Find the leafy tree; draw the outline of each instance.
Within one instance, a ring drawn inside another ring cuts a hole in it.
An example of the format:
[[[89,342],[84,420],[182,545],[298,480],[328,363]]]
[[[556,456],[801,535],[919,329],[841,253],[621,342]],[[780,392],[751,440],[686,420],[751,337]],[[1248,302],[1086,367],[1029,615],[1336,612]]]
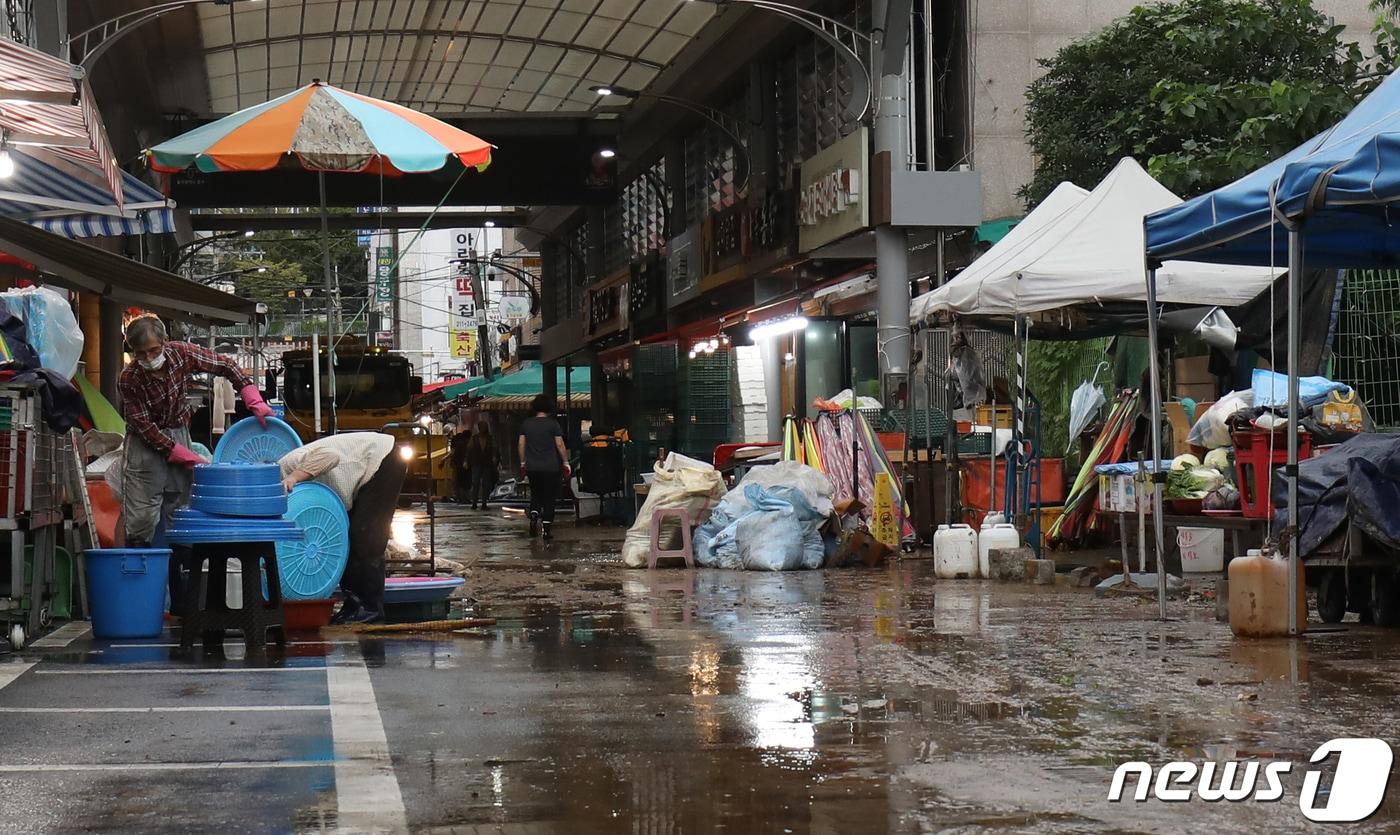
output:
[[[294,262],[306,278],[306,282],[320,289],[323,284],[323,273],[320,232],[316,231],[295,230],[291,231],[262,231],[257,234],[256,241],[265,252],[269,260]],[[355,298],[364,299],[368,290],[368,273],[365,249],[358,244],[354,233],[331,233],[331,263],[339,268],[340,295],[344,305],[348,306],[348,300]]]
[[[231,277],[236,295],[266,303],[269,315],[278,315],[295,308],[295,301],[290,308],[287,292],[299,292],[307,283],[301,265],[295,262],[268,260],[254,262],[242,259],[235,259],[229,269],[240,273]]]
[[[1042,64],[1046,71],[1028,90],[1027,133],[1038,162],[1034,179],[1019,192],[1030,206],[1040,202],[1061,180],[1092,188],[1124,155],[1136,158],[1164,185],[1185,198],[1218,187],[1268,162],[1341,118],[1376,81],[1357,44],[1342,41],[1343,26],[1333,25],[1306,0],[1187,0],[1139,7],[1096,34],[1067,46]]]

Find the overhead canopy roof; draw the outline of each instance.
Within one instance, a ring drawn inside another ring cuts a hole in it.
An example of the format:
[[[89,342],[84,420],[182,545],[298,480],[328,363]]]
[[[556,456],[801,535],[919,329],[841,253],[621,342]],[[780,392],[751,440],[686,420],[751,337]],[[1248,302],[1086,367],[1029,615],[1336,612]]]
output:
[[[1143,217],[1150,212],[1180,203],[1179,198],[1151,178],[1133,159],[1125,159],[1089,194],[1065,183],[1001,241],[949,283],[917,299],[912,310],[915,321],[940,310],[970,316],[1017,316],[1075,306],[1094,306],[1107,303],[1145,301],[1145,262],[1143,252]],[[1270,286],[1278,272],[1268,269],[1169,260],[1158,271],[1158,300],[1164,303],[1232,307],[1250,301]]]
[[[250,322],[255,312],[255,303],[187,280],[178,276],[104,250],[45,231],[18,220],[0,217],[0,250],[34,265],[46,283],[98,294],[127,305],[138,306],[177,320],[231,324]]]
[[[1274,204],[1288,217],[1309,216],[1301,229],[1308,266],[1347,267],[1389,266],[1400,263],[1400,237],[1391,208],[1400,197],[1400,72],[1392,74],[1340,122],[1280,158],[1226,186],[1150,216],[1146,223],[1148,253],[1156,259],[1189,256],[1199,260],[1252,264],[1287,264],[1288,233],[1275,221]]]
[[[265,0],[259,3],[203,4],[198,7],[213,112],[228,113],[265,101],[318,78],[349,90],[433,113],[485,110],[535,112],[589,109],[598,103],[590,85],[614,85],[644,90],[713,15],[713,5],[682,0],[432,0],[428,2],[383,2],[364,0]]]

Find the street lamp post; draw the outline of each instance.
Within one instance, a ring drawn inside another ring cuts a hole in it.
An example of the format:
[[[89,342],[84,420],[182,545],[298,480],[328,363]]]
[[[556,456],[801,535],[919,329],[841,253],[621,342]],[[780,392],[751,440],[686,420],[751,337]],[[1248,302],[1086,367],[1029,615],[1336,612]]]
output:
[[[846,105],[846,116],[857,122],[863,121],[871,109],[873,98],[873,57],[867,58],[872,52],[873,41],[871,37],[832,17],[775,0],[697,0],[723,8],[731,6],[745,6],[777,14],[803,27],[834,48],[843,61],[851,68],[854,85]],[[910,0],[897,0],[904,5],[906,18]]]

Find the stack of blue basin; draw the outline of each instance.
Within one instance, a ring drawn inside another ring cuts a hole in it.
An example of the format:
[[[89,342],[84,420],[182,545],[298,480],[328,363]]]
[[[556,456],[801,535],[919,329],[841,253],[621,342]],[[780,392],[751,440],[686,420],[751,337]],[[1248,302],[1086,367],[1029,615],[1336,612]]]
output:
[[[276,542],[302,539],[302,533],[296,524],[284,518],[288,507],[277,464],[216,463],[196,466],[194,470],[191,507],[178,510],[174,513],[171,530],[167,531],[167,540],[172,543],[191,544],[226,542]]]

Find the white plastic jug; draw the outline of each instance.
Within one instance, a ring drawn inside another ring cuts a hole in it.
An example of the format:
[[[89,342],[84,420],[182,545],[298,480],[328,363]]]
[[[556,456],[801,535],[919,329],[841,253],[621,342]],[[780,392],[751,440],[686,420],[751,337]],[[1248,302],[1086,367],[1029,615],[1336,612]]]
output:
[[[978,557],[979,569],[982,577],[990,577],[990,551],[996,549],[1010,549],[1020,547],[1019,533],[1014,525],[1004,523],[983,528],[978,539]]]
[[[975,578],[979,576],[978,571],[977,549],[978,533],[967,524],[940,525],[934,535],[934,560],[936,577],[944,579]]]
[[[981,529],[987,529],[996,525],[1004,524],[1008,521],[1004,513],[998,512],[989,512],[984,518],[981,525]]]

